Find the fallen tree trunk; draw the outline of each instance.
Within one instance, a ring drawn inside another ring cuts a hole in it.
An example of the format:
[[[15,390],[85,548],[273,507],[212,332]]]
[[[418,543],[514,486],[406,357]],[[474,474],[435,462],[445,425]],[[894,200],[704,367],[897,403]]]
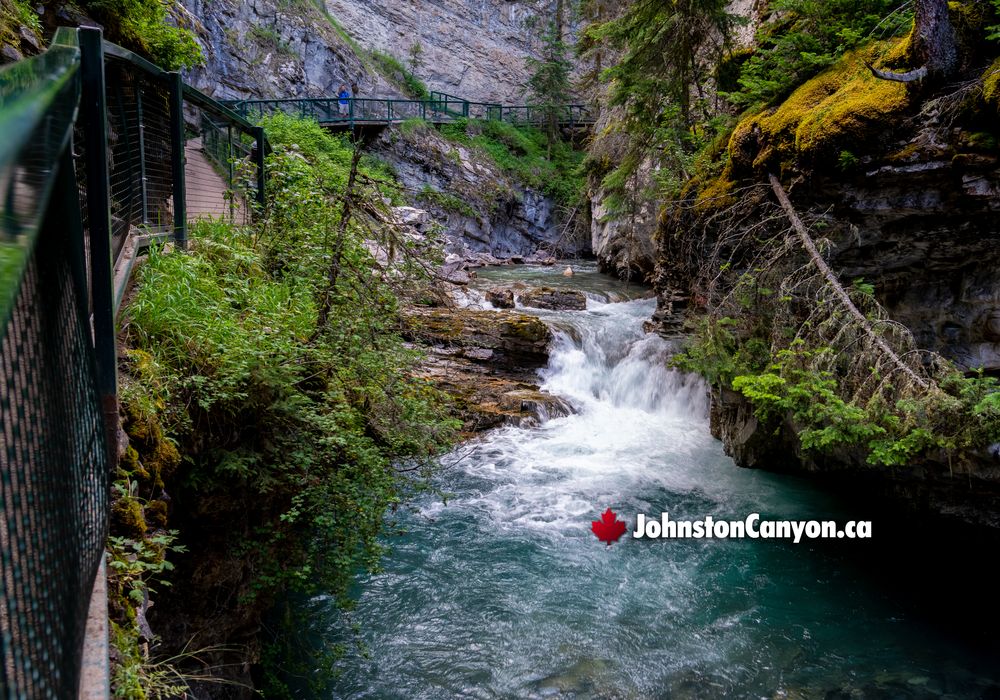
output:
[[[924,390],[930,389],[929,383],[921,377],[908,365],[898,355],[875,330],[867,317],[859,310],[820,253],[806,227],[798,215],[779,180],[773,174],[769,174],[770,184],[782,208],[812,261],[845,309],[855,320],[869,340],[895,365],[897,369],[905,374]]]

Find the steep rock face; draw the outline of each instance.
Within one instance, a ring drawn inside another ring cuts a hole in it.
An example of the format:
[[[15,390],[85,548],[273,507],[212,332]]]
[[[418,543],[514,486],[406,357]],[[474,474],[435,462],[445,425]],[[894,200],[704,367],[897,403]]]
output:
[[[995,154],[914,154],[909,163],[880,165],[853,181],[840,184],[816,181],[812,197],[815,207],[832,206],[831,216],[849,224],[830,260],[844,279],[863,278],[874,281],[877,293],[893,319],[906,325],[913,333],[919,347],[942,354],[966,370],[982,368],[990,372],[1000,372],[1000,171]]]
[[[392,166],[409,194],[420,206],[433,212],[435,220],[441,224],[446,241],[445,252],[470,260],[483,253],[497,258],[526,257],[539,253],[572,255],[587,250],[587,242],[564,237],[555,203],[543,194],[520,184],[502,172],[488,159],[476,151],[450,142],[429,126],[387,130],[372,147],[373,152]]]
[[[341,83],[355,84],[359,95],[393,96],[399,93],[364,62],[338,33],[331,22],[319,8],[310,2],[288,3],[277,0],[183,0],[183,9],[188,15],[205,55],[205,65],[189,72],[186,78],[211,96],[221,99],[324,96],[334,94]]]
[[[951,129],[947,140],[931,139],[926,128],[888,149],[892,154],[868,159],[854,175],[813,173],[797,180],[790,192],[797,210],[819,216],[823,238],[830,244],[826,258],[845,284],[860,278],[874,286],[877,297],[893,320],[909,328],[919,348],[941,354],[966,371],[981,369],[996,375],[1000,370],[1000,158],[992,141],[958,128]],[[715,390],[712,405],[712,431],[739,465],[753,468],[805,471],[846,479],[861,479],[870,489],[920,509],[931,510],[974,523],[1000,528],[1000,449],[996,445],[954,454],[932,453],[904,468],[888,469],[869,465],[862,450],[844,448],[828,454],[802,450],[797,434],[802,429],[787,418],[778,425],[760,425],[747,399],[734,391]],[[759,221],[762,216],[749,215],[747,221]]]
[[[386,52],[405,62],[412,46],[418,42],[423,50],[421,64],[414,73],[433,90],[444,91],[470,100],[500,102],[508,104],[523,103],[528,72],[525,57],[534,55],[533,31],[528,25],[535,12],[531,4],[507,0],[327,0],[327,7],[351,36],[363,46]]]

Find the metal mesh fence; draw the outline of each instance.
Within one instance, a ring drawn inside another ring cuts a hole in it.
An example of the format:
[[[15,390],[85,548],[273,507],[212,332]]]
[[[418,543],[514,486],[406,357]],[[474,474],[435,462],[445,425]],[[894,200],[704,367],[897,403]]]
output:
[[[252,212],[247,199],[263,184],[262,155],[266,148],[261,131],[160,69],[118,47],[101,43],[98,30],[60,30],[47,52],[0,70],[0,121],[6,130],[0,139],[0,579],[0,698],[69,698],[77,695],[86,618],[94,578],[107,537],[109,476],[116,428],[114,304],[111,263],[126,251],[136,252],[128,238],[140,232],[174,233],[182,241],[187,220],[174,215],[186,206],[191,219],[207,214],[245,222]]]
[[[164,81],[121,59],[109,57],[106,66],[109,153],[113,247],[113,254],[117,258],[127,237],[136,227],[145,226],[157,232],[173,227],[170,122],[168,91]]]
[[[235,224],[249,224],[251,212],[251,183],[255,183],[254,142],[252,137],[233,126],[232,122],[212,111],[190,102],[185,105],[185,116],[187,124],[185,151],[185,174],[187,215],[189,221],[217,217]]]
[[[0,623],[3,633],[3,684],[7,697],[71,697],[77,689],[79,656],[90,590],[106,537],[108,465],[103,424],[95,383],[83,284],[82,247],[75,256],[69,229],[56,221],[44,229],[26,270],[0,348],[3,396],[0,400],[0,443],[3,515],[0,524],[4,594]]]
[[[5,136],[12,147],[0,153],[0,178],[4,192],[0,232],[3,249],[0,283],[0,487],[0,574],[4,582],[0,605],[0,696],[7,698],[74,698],[78,684],[80,652],[90,591],[106,537],[108,460],[91,340],[78,190],[70,148],[74,114],[79,98],[79,61],[76,46],[61,45],[2,74],[4,109],[25,105],[30,108]]]

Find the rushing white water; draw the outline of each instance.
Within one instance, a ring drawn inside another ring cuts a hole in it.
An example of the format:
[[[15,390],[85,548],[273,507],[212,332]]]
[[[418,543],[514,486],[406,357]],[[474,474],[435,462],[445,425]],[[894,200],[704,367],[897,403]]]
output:
[[[400,523],[407,533],[395,539],[383,573],[364,580],[356,618],[371,656],[347,658],[334,697],[424,698],[876,697],[980,697],[996,681],[957,646],[940,644],[933,630],[908,618],[877,586],[820,546],[756,541],[622,541],[606,547],[590,534],[590,522],[610,505],[634,525],[634,514],[668,511],[676,518],[743,517],[751,511],[778,518],[847,517],[844,508],[797,479],[736,468],[708,433],[706,389],[702,381],[667,368],[668,344],[641,331],[655,304],[652,300],[609,304],[593,301],[586,312],[539,313],[558,328],[549,366],[543,371],[544,389],[570,401],[577,413],[531,428],[503,428],[455,451],[446,461],[439,483],[449,498],[426,497]]]

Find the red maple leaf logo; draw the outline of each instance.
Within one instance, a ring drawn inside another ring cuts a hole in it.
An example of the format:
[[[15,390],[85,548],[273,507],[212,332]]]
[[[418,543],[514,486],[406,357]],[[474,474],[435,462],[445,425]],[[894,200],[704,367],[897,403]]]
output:
[[[592,521],[591,529],[600,541],[605,542],[609,547],[612,542],[616,541],[627,531],[626,523],[617,519],[617,515],[609,507],[602,515],[600,520]]]

